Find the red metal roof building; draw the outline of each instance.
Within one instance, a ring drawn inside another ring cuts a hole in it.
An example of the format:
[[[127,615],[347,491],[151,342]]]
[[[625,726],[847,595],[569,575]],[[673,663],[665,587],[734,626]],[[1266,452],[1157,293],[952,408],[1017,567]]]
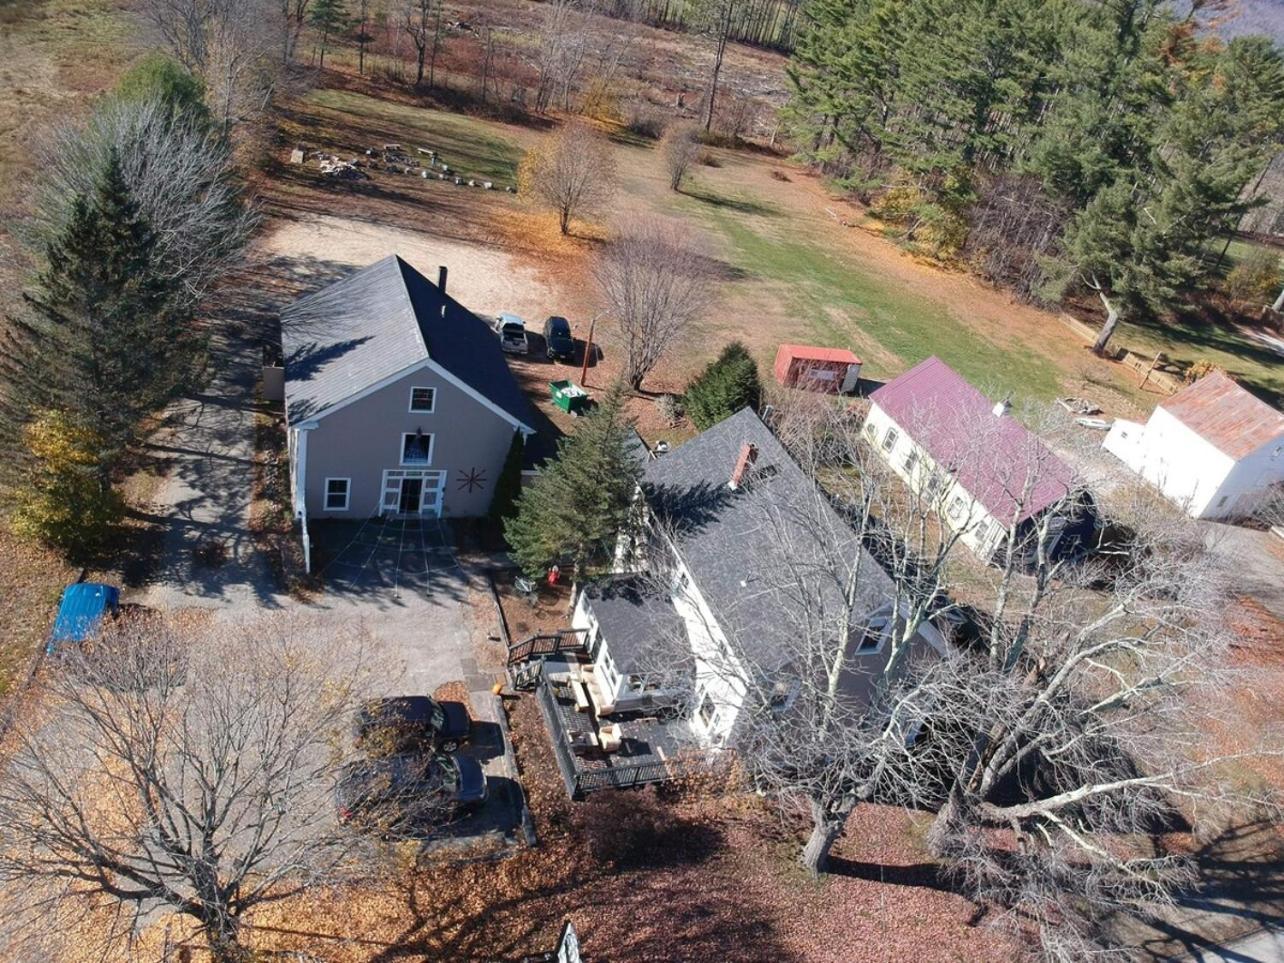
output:
[[[1250,455],[1268,443],[1284,438],[1284,414],[1259,399],[1220,372],[1212,372],[1161,403],[1160,407],[1226,454],[1237,459]]]
[[[1066,497],[1073,484],[1073,471],[1036,436],[992,402],[940,359],[932,356],[872,393],[870,403],[878,407],[944,470],[1002,524],[1010,522],[1015,511],[1018,522],[1032,517]]]
[[[801,389],[834,393],[849,393],[855,390],[862,363],[859,357],[849,350],[792,344],[781,344],[778,350],[774,366],[775,377],[780,384]]]

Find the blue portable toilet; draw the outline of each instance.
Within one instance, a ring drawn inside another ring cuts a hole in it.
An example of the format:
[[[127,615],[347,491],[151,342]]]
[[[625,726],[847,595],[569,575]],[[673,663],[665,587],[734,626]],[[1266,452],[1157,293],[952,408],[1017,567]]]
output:
[[[119,591],[116,587],[100,583],[84,582],[67,586],[62,595],[57,615],[47,642],[46,653],[53,656],[62,644],[70,643],[79,644],[94,636],[99,630],[106,615],[116,615],[119,610]]]

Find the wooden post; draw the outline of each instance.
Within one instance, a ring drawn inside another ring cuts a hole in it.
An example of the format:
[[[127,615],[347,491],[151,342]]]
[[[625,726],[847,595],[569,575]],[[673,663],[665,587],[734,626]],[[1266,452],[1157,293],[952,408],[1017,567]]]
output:
[[[1163,357],[1162,352],[1157,352],[1146,370],[1142,379],[1138,386],[1139,388],[1145,386],[1148,381],[1151,374],[1156,367],[1160,359]]]
[[[589,361],[593,347],[593,337],[597,318],[595,315],[590,322],[590,326],[585,346],[580,382],[581,388],[586,387],[586,380]]]

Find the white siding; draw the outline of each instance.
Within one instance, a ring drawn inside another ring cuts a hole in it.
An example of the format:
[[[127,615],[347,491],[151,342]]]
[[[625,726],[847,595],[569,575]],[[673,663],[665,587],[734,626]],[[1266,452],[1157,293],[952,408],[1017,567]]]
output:
[[[921,492],[937,467],[929,455],[907,432],[876,404],[871,404],[863,429],[872,448],[914,492]],[[1007,523],[998,520],[960,484],[948,479],[942,489],[941,500],[945,508],[944,519],[956,531],[961,531],[960,541],[984,561],[988,561],[1000,542]],[[894,432],[894,443],[889,447],[885,447],[889,431]]]
[[[1246,477],[1259,474],[1250,468],[1243,483],[1229,484],[1236,462],[1164,409],[1156,408],[1145,426],[1122,420],[1116,421],[1102,445],[1194,518],[1215,518],[1233,514],[1239,497],[1250,487]]]

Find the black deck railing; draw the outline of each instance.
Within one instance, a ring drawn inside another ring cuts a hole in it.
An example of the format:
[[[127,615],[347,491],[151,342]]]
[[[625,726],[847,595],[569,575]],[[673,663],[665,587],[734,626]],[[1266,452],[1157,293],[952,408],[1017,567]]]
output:
[[[621,789],[662,782],[680,775],[691,768],[690,761],[679,758],[589,769],[581,767],[567,740],[567,731],[563,723],[552,687],[541,678],[535,692],[550,738],[559,770],[569,796],[577,800],[592,792],[604,789]]]
[[[540,658],[567,652],[585,652],[584,636],[588,629],[569,629],[550,633],[534,635],[511,645],[508,652],[508,665],[512,665],[535,658]]]

